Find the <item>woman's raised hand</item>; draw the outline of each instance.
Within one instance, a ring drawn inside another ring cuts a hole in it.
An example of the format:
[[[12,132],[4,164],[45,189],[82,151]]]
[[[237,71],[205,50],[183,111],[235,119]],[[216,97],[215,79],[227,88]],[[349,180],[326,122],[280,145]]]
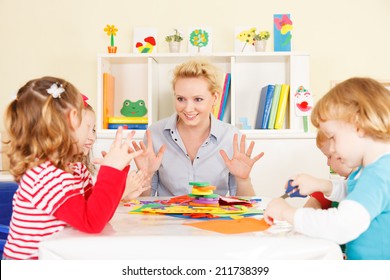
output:
[[[220,153],[225,162],[226,166],[227,166],[231,174],[241,179],[245,179],[249,178],[250,173],[254,163],[258,161],[264,154],[264,151],[252,158],[251,158],[255,142],[252,140],[247,150],[246,149],[246,134],[242,135],[240,145],[238,145],[238,134],[236,133],[233,139],[233,155],[232,159],[229,159],[225,151],[220,149]]]
[[[162,161],[163,153],[165,152],[166,146],[164,145],[161,146],[157,154],[154,152],[151,133],[149,130],[146,130],[147,145],[142,141],[139,142],[139,146],[134,140],[132,143],[134,148],[137,152],[139,151],[143,152],[135,160],[138,169],[146,170],[149,176],[153,176],[154,172],[158,170],[160,166]]]

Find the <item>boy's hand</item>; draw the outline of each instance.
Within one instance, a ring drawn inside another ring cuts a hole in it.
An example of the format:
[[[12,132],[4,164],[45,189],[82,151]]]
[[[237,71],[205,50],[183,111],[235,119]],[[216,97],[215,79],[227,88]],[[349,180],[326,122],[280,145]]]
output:
[[[321,192],[325,194],[326,195],[330,195],[330,194],[332,190],[332,184],[330,180],[323,179],[317,178],[307,174],[298,174],[291,179],[293,180],[291,183],[292,186],[298,186],[299,192],[303,195],[309,195],[313,193],[314,192]]]
[[[274,221],[275,220],[286,221],[290,223],[291,224],[293,224],[293,220],[296,209],[288,204],[284,199],[280,198],[275,198],[269,202],[264,213],[264,218],[267,223],[272,225]]]

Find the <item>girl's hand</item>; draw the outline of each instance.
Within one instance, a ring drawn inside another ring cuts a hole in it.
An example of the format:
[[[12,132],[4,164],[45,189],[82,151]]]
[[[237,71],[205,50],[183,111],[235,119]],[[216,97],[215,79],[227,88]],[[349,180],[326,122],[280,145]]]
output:
[[[160,166],[162,161],[163,153],[165,152],[166,146],[162,145],[159,151],[156,156],[153,148],[152,137],[150,131],[146,129],[147,147],[143,141],[139,141],[139,146],[134,140],[132,143],[136,151],[141,151],[141,155],[136,158],[135,162],[139,170],[141,169],[147,172],[148,176],[153,176],[154,172],[158,170]]]
[[[127,202],[138,197],[145,191],[151,188],[150,183],[151,182],[150,177],[148,177],[146,172],[144,170],[140,170],[136,171],[132,170],[129,174],[126,181],[126,185],[124,193],[122,198],[122,202]]]
[[[133,147],[130,144],[133,137],[136,131],[130,131],[125,139],[123,139],[123,129],[121,126],[117,131],[114,141],[111,146],[109,152],[104,152],[105,156],[101,159],[95,159],[95,163],[102,165],[109,166],[115,168],[119,170],[123,170],[126,166],[130,164],[131,160],[140,155],[143,151],[134,151]]]
[[[254,146],[254,141],[251,142],[247,151],[245,151],[246,143],[246,137],[245,133],[241,138],[240,147],[238,145],[238,134],[235,134],[233,140],[233,146],[234,152],[231,161],[224,150],[220,150],[220,153],[223,159],[231,174],[235,176],[240,179],[245,179],[249,178],[250,173],[254,163],[258,161],[264,154],[264,152],[262,152],[253,158],[251,158],[252,153]]]

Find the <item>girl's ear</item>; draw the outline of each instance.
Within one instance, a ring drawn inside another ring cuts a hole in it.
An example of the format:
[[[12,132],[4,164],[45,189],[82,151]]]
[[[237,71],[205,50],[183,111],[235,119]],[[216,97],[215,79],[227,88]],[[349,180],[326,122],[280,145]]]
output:
[[[72,129],[74,130],[78,128],[80,124],[80,121],[78,117],[77,110],[73,108],[73,109],[70,110],[69,115],[69,122]]]

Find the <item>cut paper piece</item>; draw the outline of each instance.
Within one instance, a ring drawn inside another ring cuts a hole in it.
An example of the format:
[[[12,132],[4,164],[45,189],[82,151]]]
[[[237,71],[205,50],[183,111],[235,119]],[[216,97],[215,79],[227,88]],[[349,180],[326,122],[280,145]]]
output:
[[[216,232],[224,234],[233,234],[251,232],[268,230],[267,229],[271,226],[266,223],[264,219],[260,219],[260,220],[252,218],[242,218],[244,219],[224,220],[212,220],[201,222],[185,224],[185,225],[192,226],[197,228]]]
[[[290,14],[275,14],[274,17],[274,50],[275,52],[280,51],[291,51],[291,41],[292,37],[291,32],[293,28],[293,24],[290,18]]]

